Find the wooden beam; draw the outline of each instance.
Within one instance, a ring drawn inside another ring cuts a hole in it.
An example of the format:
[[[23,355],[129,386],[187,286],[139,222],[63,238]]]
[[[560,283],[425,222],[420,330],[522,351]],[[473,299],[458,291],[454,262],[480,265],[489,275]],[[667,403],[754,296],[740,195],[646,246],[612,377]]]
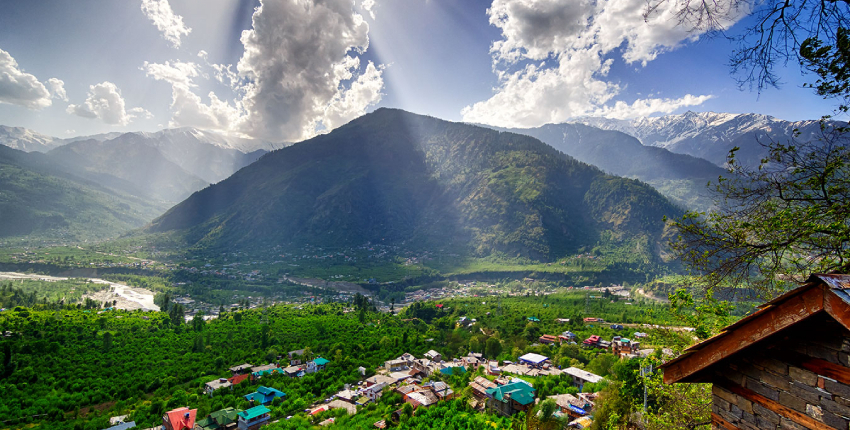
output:
[[[768,310],[761,315],[704,345],[700,349],[694,350],[684,359],[669,364],[664,370],[664,383],[687,382],[693,382],[689,378],[695,373],[775,333],[798,323],[823,310],[824,304],[824,286],[814,286],[798,294],[792,296]]]
[[[824,296],[824,310],[847,329],[850,330],[850,305],[829,289]]]
[[[727,421],[717,414],[713,412],[711,413],[712,423],[712,428],[721,428],[729,430],[740,430],[740,429]]]
[[[758,404],[767,409],[806,428],[814,430],[830,430],[834,428],[809,416],[787,407],[773,400],[767,398],[753,391],[733,383],[727,380],[720,380],[715,383],[739,396],[752,402]]]
[[[819,375],[828,377],[846,385],[850,385],[850,368],[849,368],[836,364],[820,359],[814,358],[809,358],[800,363],[800,367],[813,372]]]

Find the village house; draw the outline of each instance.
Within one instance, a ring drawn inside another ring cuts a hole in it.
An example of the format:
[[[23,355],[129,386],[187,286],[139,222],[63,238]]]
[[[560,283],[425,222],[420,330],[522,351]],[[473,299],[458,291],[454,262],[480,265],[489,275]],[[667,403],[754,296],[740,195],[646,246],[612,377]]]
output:
[[[640,349],[640,342],[632,341],[627,338],[618,338],[616,336],[611,346],[611,353],[616,356],[623,358],[630,358],[638,356]]]
[[[560,324],[565,324],[570,322],[570,319],[564,318],[557,318],[555,321]]]
[[[487,366],[486,370],[488,375],[499,375],[501,374],[501,370],[498,364],[498,361],[490,361]]]
[[[548,345],[552,344],[557,343],[559,342],[559,338],[557,336],[544,334],[545,335],[540,336],[538,340],[540,343]]]
[[[383,393],[383,389],[388,384],[380,383],[373,385],[369,386],[361,390],[361,394],[367,398],[371,401],[376,401],[381,398]]]
[[[325,369],[325,368],[330,362],[330,361],[324,358],[320,357],[312,361],[316,367],[316,371],[320,371]]]
[[[230,378],[228,378],[228,380],[231,384],[232,385],[237,385],[242,382],[252,377],[252,374],[248,373],[244,374],[239,374],[235,375]]]
[[[201,420],[196,421],[195,428],[197,430],[231,430],[236,428],[237,426],[238,413],[242,412],[242,410],[230,407],[211,413]]]
[[[494,388],[497,386],[495,383],[482,376],[477,376],[472,382],[468,383],[472,390],[472,394],[477,397],[482,399],[487,397],[487,389]]]
[[[526,381],[519,379],[514,379],[513,381],[504,385],[500,385],[486,390],[487,398],[487,408],[504,416],[511,416],[521,411],[527,411],[534,405],[535,399],[535,389]]]
[[[434,364],[428,359],[424,358],[422,359],[417,359],[412,361],[410,365],[411,370],[410,374],[413,376],[417,374],[420,374],[425,377],[429,376],[433,373],[434,369]]]
[[[366,379],[365,381],[367,385],[367,387],[378,384],[382,384],[391,385],[395,383],[396,379],[386,375],[378,374],[380,375],[375,375]]]
[[[682,355],[662,365],[665,383],[712,383],[712,429],[825,429],[836,428],[847,429],[850,421],[850,275],[812,275],[805,284],[766,303],[756,312],[723,329],[720,333],[685,350]]]
[[[190,409],[186,407],[182,407],[167,412],[162,416],[163,428],[165,430],[194,430],[197,409]]]
[[[281,398],[285,397],[285,393],[270,387],[260,386],[255,392],[245,395],[245,399],[252,403],[254,405],[267,405],[272,403],[275,398]]]
[[[552,395],[547,397],[554,400],[562,413],[573,419],[589,415],[591,405],[587,402],[571,394],[562,394],[558,395]]]
[[[280,368],[276,364],[270,363],[270,364],[252,367],[251,369],[252,379],[258,379],[264,376],[271,375],[276,372],[280,372]]]
[[[132,421],[128,422],[121,422],[114,425],[103,430],[128,430],[133,428],[137,426],[136,425],[135,421]]]
[[[434,350],[430,350],[424,354],[424,357],[429,360],[433,361],[438,362],[442,361],[442,357],[441,354]]]
[[[527,366],[537,368],[542,368],[549,364],[550,364],[548,357],[539,354],[533,353],[528,353],[519,357],[519,363]]]
[[[236,375],[248,373],[248,372],[253,366],[254,365],[247,363],[245,363],[240,365],[231,367],[229,369],[232,373],[233,376],[237,376]]]
[[[405,401],[411,404],[415,409],[420,407],[424,407],[426,408],[432,405],[437,403],[439,399],[434,392],[428,389],[420,389],[422,390],[413,391],[407,395]]]
[[[289,366],[285,368],[284,367],[283,372],[284,374],[292,378],[295,377],[300,377],[304,375],[305,374],[303,366]]]
[[[486,363],[486,359],[482,356],[484,355],[480,353],[469,352],[467,356],[462,358],[462,360],[465,366],[470,367],[477,369],[478,366]]]
[[[263,405],[259,405],[238,413],[238,430],[255,430],[269,423],[271,411]]]
[[[444,382],[440,381],[436,381],[423,385],[426,387],[430,388],[438,398],[440,400],[445,400],[453,398],[454,393],[450,386]]]
[[[561,342],[573,342],[576,340],[577,336],[573,333],[570,331],[565,331],[559,335],[559,338]]]
[[[329,360],[320,357],[314,360],[307,362],[303,367],[304,372],[308,374],[317,372],[324,369],[329,362]]]
[[[205,383],[204,388],[205,392],[211,396],[217,390],[223,388],[229,388],[233,385],[228,379],[224,378],[220,378],[215,380]]]
[[[389,360],[385,362],[385,367],[388,372],[394,372],[401,371],[409,369],[409,362],[404,360],[396,359],[398,360]]]
[[[572,377],[573,385],[581,391],[585,383],[597,383],[604,379],[603,377],[584,370],[574,367],[570,367],[562,371]]]
[[[303,360],[303,357],[305,353],[305,349],[299,349],[301,350],[288,351],[288,355],[290,366],[294,366],[301,365]]]

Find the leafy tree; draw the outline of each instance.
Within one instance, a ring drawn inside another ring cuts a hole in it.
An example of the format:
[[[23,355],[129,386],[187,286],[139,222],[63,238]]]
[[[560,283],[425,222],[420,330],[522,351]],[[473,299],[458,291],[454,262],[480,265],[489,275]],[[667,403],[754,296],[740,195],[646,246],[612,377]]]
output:
[[[829,117],[825,115],[819,137],[810,141],[762,142],[769,154],[757,168],[748,168],[737,162],[734,148],[729,157],[730,179],[721,179],[715,188],[718,199],[718,211],[709,214],[689,213],[676,223],[681,233],[673,246],[688,267],[698,274],[703,285],[710,287],[736,285],[756,288],[765,299],[813,272],[846,271],[850,266],[850,154],[846,126],[826,121]],[[745,80],[759,86],[776,84],[775,64],[792,59],[799,61],[803,69],[812,72],[819,78],[811,85],[821,97],[840,99],[837,111],[847,112],[850,95],[850,37],[848,33],[850,2],[839,0],[814,1],[810,0],[787,1],[769,0],[754,6],[755,24],[740,38],[741,46],[733,56],[733,66],[750,68]],[[741,0],[725,0],[717,2],[699,2],[695,0],[655,0],[648,11],[675,2],[681,21],[688,26],[704,29],[717,29],[723,24],[724,17],[740,13],[740,8],[750,4]]]
[[[485,343],[485,354],[488,358],[493,359],[497,358],[501,354],[502,350],[501,342],[496,337],[489,337]]]
[[[789,61],[805,63],[808,59],[801,53],[801,47],[811,40],[819,40],[832,51],[839,49],[840,30],[848,28],[850,4],[844,0],[768,0],[754,3],[747,0],[649,0],[644,15],[648,18],[670,7],[676,13],[680,25],[689,30],[698,31],[721,32],[744,15],[751,15],[751,24],[735,38],[738,44],[731,56],[730,65],[740,84],[754,86],[760,90],[766,87],[778,87],[780,80],[774,68],[778,65],[785,65]]]

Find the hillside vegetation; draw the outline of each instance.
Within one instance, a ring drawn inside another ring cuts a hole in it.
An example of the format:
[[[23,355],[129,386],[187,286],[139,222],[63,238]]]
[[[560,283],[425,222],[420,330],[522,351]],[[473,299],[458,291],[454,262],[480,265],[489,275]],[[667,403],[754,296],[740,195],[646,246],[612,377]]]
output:
[[[379,109],[329,133],[269,154],[225,180],[195,194],[153,222],[146,232],[176,232],[199,250],[211,253],[225,249],[295,248],[307,245],[334,249],[373,243],[401,246],[410,249],[449,249],[479,257],[494,255],[547,261],[604,243],[615,244],[643,237],[647,258],[657,256],[664,229],[663,217],[680,215],[680,210],[649,186],[637,181],[615,177],[574,159],[533,138],[420,116],[397,110]]]

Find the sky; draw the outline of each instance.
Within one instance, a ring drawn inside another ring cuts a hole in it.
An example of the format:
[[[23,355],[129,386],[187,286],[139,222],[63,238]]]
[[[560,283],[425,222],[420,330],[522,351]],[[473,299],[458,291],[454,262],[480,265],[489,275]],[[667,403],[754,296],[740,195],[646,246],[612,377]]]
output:
[[[766,114],[788,120],[816,119],[833,111],[833,102],[822,100],[802,85],[814,79],[801,74],[796,63],[778,70],[784,85],[759,92],[739,88],[727,64],[735,44],[722,35],[706,36],[679,26],[670,2],[645,20],[642,12],[645,0],[77,0],[0,1],[0,125],[24,127],[56,137],[189,126],[276,142],[294,142],[328,131],[379,107],[399,108],[444,119],[511,127],[533,127],[583,116],[603,116],[623,119],[698,111]],[[746,10],[728,17],[725,36],[735,34],[748,23]]]

